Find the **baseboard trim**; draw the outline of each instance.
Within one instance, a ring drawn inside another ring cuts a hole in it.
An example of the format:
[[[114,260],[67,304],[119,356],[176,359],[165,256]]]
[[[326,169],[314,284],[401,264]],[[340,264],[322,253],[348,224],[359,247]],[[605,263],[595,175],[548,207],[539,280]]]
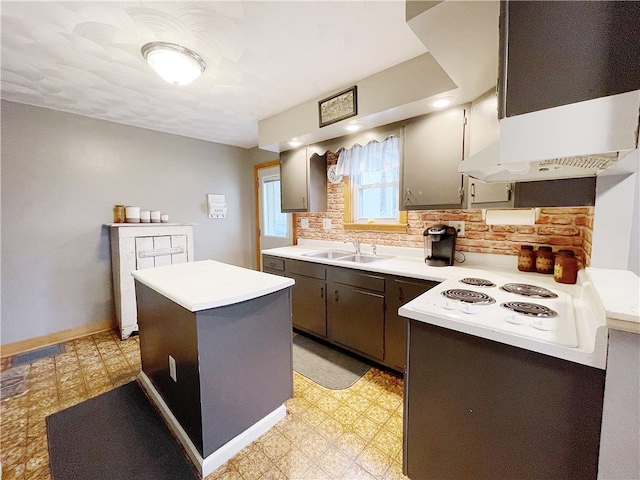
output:
[[[286,408],[283,404],[264,417],[246,430],[235,437],[204,459],[171,411],[160,394],[155,388],[146,374],[142,371],[137,375],[141,385],[149,397],[156,406],[182,445],[190,459],[200,474],[204,478],[213,472],[233,457],[245,447],[256,440],[286,416]]]
[[[3,358],[41,348],[59,343],[63,343],[81,337],[109,330],[114,329],[116,324],[113,319],[109,319],[84,325],[70,329],[50,334],[0,346],[0,358]]]

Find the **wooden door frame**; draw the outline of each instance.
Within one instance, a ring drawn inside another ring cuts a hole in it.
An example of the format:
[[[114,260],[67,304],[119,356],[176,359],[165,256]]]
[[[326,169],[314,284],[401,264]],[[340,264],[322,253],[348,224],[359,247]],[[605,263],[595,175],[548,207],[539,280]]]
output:
[[[261,169],[280,165],[280,160],[271,161],[254,165],[254,189],[255,229],[255,234],[256,242],[255,240],[256,254],[256,270],[260,269],[261,260],[260,235],[261,235],[260,228],[259,190],[259,182],[258,171]],[[297,245],[297,224],[295,214],[292,214],[292,244]]]

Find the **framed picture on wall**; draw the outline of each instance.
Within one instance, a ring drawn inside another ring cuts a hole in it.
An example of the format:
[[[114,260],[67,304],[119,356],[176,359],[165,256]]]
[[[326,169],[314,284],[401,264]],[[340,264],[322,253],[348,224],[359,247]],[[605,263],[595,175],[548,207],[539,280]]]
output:
[[[336,94],[322,100],[318,102],[319,114],[319,127],[323,127],[337,122],[344,119],[357,115],[357,86],[353,86]]]

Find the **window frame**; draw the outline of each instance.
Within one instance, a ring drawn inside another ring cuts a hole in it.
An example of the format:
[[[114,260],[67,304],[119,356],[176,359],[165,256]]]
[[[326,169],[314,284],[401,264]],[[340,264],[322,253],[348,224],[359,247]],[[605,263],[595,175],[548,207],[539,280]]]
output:
[[[408,224],[407,219],[407,211],[399,210],[399,215],[398,222],[383,222],[363,223],[355,222],[352,209],[353,205],[352,180],[350,176],[345,176],[343,179],[344,205],[344,222],[343,226],[344,230],[380,231],[383,232],[406,232]],[[398,203],[400,208],[400,197]],[[398,181],[399,187],[400,190],[400,181]]]

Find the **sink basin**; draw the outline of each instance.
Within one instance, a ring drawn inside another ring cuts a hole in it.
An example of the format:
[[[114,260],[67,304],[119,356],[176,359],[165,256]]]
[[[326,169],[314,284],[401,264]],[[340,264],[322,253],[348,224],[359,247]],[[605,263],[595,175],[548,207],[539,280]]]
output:
[[[353,255],[345,256],[338,259],[344,261],[348,261],[358,263],[373,263],[392,258],[394,256],[388,255],[377,255],[377,256],[361,254],[351,254]]]
[[[317,252],[313,252],[301,254],[304,256],[333,260],[337,260],[352,255],[351,253],[342,251],[321,251]]]

